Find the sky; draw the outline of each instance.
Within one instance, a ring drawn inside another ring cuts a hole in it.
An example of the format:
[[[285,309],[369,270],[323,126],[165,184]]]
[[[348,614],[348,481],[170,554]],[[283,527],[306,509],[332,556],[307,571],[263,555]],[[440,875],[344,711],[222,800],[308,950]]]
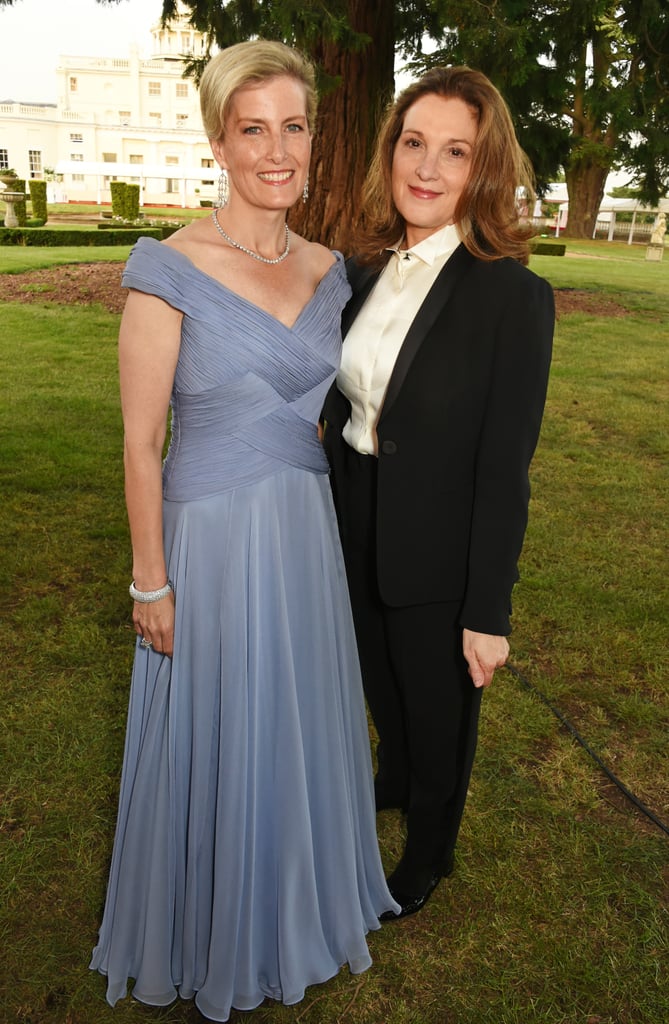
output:
[[[152,49],[151,26],[160,18],[162,0],[122,0],[118,3],[101,4],[93,0],[15,0],[12,6],[0,6],[0,101],[10,99],[26,102],[57,102],[55,70],[60,56],[112,56],[127,58],[131,44],[136,43],[142,56],[149,57]]]

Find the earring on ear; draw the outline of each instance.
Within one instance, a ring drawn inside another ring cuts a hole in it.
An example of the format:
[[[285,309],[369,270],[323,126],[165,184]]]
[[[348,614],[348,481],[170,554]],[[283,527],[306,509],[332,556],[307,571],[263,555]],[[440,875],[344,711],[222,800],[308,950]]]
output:
[[[305,204],[309,196],[309,178],[308,175],[304,185],[302,196],[302,202]]]
[[[218,190],[217,207],[222,208],[227,205],[229,198],[229,183],[228,170],[222,167],[218,183]]]

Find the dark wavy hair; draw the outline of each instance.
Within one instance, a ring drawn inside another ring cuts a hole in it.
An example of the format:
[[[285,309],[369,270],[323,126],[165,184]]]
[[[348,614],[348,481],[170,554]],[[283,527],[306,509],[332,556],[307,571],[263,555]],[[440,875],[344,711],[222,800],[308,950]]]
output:
[[[397,244],[404,232],[404,221],[394,204],[391,185],[393,156],[408,109],[419,99],[429,94],[462,100],[476,114],[477,133],[473,149],[470,174],[456,207],[454,218],[465,246],[478,258],[489,261],[509,256],[527,264],[531,229],[519,222],[518,197],[522,189],[523,203],[532,204],[534,196],[534,174],[528,158],[519,146],[507,104],[497,89],[484,74],[464,66],[433,68],[405,89],[388,108],[378,135],[374,152],[362,191],[361,215],[354,239],[355,252],[361,263],[383,265],[387,259],[386,248]]]

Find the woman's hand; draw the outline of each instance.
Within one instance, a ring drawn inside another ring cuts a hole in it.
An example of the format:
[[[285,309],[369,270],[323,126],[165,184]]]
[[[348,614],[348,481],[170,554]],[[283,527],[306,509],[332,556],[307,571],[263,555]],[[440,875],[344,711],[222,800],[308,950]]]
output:
[[[172,657],[173,653],[174,633],[174,593],[169,593],[166,597],[156,602],[148,603],[134,602],[133,611],[133,623],[138,636],[147,641],[146,646],[150,640],[154,651]]]
[[[496,668],[502,667],[506,663],[509,653],[509,645],[506,637],[475,632],[464,628],[463,633],[463,653],[469,667],[469,673],[475,686],[482,687],[490,685]]]

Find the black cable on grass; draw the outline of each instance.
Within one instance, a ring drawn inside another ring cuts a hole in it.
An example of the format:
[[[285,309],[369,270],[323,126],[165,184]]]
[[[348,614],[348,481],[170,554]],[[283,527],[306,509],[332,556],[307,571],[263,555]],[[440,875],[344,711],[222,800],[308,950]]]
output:
[[[576,740],[587,752],[607,776],[624,795],[633,804],[659,828],[669,836],[669,826],[661,820],[634,795],[608,767],[574,727],[566,718],[537,687],[524,677],[522,673],[510,663],[506,667],[515,678],[527,689],[536,695],[550,710]]]

